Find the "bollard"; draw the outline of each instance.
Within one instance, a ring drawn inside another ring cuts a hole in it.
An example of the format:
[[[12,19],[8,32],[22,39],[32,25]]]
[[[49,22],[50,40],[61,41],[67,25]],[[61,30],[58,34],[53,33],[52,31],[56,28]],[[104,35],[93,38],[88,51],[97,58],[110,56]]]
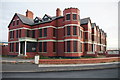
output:
[[[35,58],[35,64],[39,64],[39,55],[36,55]]]

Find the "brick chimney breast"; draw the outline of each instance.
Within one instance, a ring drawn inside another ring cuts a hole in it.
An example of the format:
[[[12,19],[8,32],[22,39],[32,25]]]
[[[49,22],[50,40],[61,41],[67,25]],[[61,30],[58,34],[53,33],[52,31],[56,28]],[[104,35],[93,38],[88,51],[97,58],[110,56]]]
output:
[[[57,17],[61,16],[61,12],[60,8],[57,8],[56,11],[56,15]]]
[[[26,13],[26,17],[33,19],[33,15],[34,15],[32,11],[27,10]]]

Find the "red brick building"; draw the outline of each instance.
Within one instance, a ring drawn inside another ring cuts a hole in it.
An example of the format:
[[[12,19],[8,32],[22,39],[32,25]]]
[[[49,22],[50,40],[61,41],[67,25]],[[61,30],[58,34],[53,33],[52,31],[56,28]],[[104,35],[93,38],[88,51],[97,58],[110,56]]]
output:
[[[15,14],[10,23],[8,27],[9,29],[9,54],[7,55],[14,55],[18,56],[22,55],[26,56],[31,57],[35,56],[37,54],[50,57],[76,57],[85,56],[87,55],[94,56],[98,53],[104,53],[102,52],[106,51],[106,34],[101,28],[100,30],[98,25],[97,27],[96,24],[91,22],[91,20],[88,16],[88,18],[80,19],[80,13],[79,9],[75,8],[70,8],[64,9],[63,14],[62,16],[61,11],[58,7],[56,11],[56,16],[54,16],[52,17],[46,14],[42,17],[44,18],[36,17],[33,20],[33,12],[32,12],[28,10],[26,12],[26,16],[16,13]]]

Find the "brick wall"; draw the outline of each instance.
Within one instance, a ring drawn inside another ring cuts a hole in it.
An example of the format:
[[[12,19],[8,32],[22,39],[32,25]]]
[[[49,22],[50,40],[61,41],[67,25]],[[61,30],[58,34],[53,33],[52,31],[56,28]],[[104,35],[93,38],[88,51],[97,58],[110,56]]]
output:
[[[39,62],[41,64],[83,64],[96,63],[100,63],[111,62],[120,61],[120,56],[119,58],[117,57],[112,57],[108,58],[98,58],[84,59],[40,59]]]
[[[9,51],[8,50],[8,46],[1,46],[2,48],[2,55],[7,55]]]

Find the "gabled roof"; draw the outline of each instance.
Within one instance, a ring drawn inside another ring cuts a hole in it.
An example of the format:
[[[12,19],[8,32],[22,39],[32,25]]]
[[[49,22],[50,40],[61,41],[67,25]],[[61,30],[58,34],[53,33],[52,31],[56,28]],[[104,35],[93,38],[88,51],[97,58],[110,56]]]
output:
[[[26,17],[26,16],[16,13],[17,15],[24,24],[30,25],[34,25],[34,20]]]
[[[34,25],[41,24],[45,23],[50,22],[56,19],[63,18],[63,16],[59,16],[59,17],[54,16],[52,17],[46,14],[45,14],[43,18],[42,19],[38,17],[35,18],[35,19],[31,19],[21,14],[15,13],[15,14],[10,23],[8,26],[9,27],[12,22],[12,20],[13,20],[15,16],[19,16],[18,17],[22,23],[28,25],[33,26]],[[48,18],[50,18],[50,20],[44,20],[44,17],[46,16]],[[40,20],[36,23],[35,22],[34,20],[36,19],[36,18]]]
[[[80,23],[81,25],[86,24],[88,24],[89,21],[91,21],[89,16],[88,18],[80,19]]]
[[[26,16],[16,13],[15,14],[10,23],[8,26],[9,27],[13,20],[15,16],[17,16],[23,24],[29,25],[31,25],[29,26],[34,25],[34,23],[33,19],[27,18]]]

